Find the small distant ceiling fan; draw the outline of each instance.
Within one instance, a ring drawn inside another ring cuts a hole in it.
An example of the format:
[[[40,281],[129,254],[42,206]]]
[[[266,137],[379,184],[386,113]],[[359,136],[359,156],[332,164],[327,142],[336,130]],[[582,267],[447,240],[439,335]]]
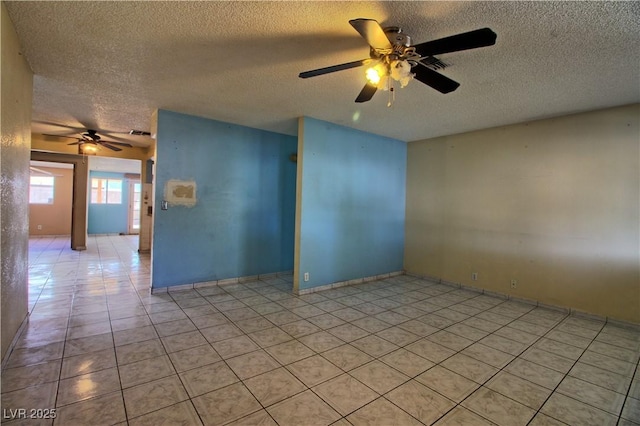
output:
[[[361,18],[348,21],[370,46],[370,58],[308,71],[299,74],[299,78],[308,78],[367,65],[371,65],[366,72],[367,82],[354,102],[369,102],[378,89],[393,90],[393,81],[399,82],[403,88],[414,78],[442,93],[452,92],[459,87],[459,83],[435,71],[444,68],[448,65],[433,56],[447,53],[495,45],[497,35],[490,28],[484,28],[411,46],[411,38],[398,27],[382,27],[376,20]]]
[[[98,146],[102,146],[114,151],[122,151],[121,147],[132,147],[132,145],[128,143],[119,142],[104,140],[98,135],[96,130],[88,129],[78,137],[59,135],[44,134],[47,136],[62,137],[67,138],[76,139],[76,142],[69,143],[68,145],[80,145],[83,152],[88,151],[93,151],[93,153],[97,152]]]

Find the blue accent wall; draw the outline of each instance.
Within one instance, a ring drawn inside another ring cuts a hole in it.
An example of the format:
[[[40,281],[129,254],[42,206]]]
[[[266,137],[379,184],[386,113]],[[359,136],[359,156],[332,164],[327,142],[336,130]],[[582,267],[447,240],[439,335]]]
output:
[[[305,117],[301,121],[299,161],[301,175],[297,181],[301,182],[299,206],[300,223],[298,247],[299,264],[298,279],[300,290],[353,279],[403,270],[406,169],[406,143],[400,141]],[[304,282],[304,272],[309,272],[309,282]]]
[[[109,234],[128,233],[128,218],[129,186],[128,181],[123,173],[92,171],[90,173],[89,185],[92,178],[110,178],[122,180],[122,204],[93,204],[91,198],[91,192],[89,192],[89,201],[87,225],[87,234]]]
[[[291,270],[293,269],[294,247],[296,165],[288,157],[297,150],[297,138],[289,136],[163,110],[158,110],[157,128],[156,173],[153,242],[153,264],[152,287],[156,288]],[[174,205],[163,211],[160,204],[163,199],[165,185],[168,180],[196,181],[196,204],[192,207]]]

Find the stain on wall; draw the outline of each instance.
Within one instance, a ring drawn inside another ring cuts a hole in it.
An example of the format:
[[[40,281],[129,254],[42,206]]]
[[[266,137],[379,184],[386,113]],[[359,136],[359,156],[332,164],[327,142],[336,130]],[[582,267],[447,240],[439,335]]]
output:
[[[197,200],[196,197],[196,181],[168,180],[165,185],[164,198],[170,205],[191,207],[195,206]]]

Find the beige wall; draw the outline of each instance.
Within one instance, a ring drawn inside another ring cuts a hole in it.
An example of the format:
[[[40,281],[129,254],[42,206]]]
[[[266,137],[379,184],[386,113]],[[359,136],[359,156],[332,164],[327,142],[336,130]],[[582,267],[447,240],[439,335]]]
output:
[[[639,128],[640,104],[409,143],[408,150],[407,205],[405,267],[408,272],[423,275],[619,319],[640,322],[640,135]],[[478,281],[471,281],[473,271],[478,273]],[[511,289],[510,282],[517,279],[517,288]]]
[[[18,39],[3,2],[0,6],[1,31],[0,66],[1,88],[1,121],[0,164],[1,180],[0,203],[0,221],[1,285],[0,289],[1,309],[1,339],[0,356],[5,357],[13,339],[27,314],[28,296],[27,280],[28,258],[28,207],[29,173],[30,129],[32,102],[32,73],[25,59],[21,54]]]
[[[73,169],[53,168],[37,166],[38,169],[51,173],[55,176],[54,183],[54,197],[53,204],[29,204],[29,235],[37,236],[42,235],[71,235],[71,229],[72,200],[73,188]],[[37,229],[39,224],[42,229]]]

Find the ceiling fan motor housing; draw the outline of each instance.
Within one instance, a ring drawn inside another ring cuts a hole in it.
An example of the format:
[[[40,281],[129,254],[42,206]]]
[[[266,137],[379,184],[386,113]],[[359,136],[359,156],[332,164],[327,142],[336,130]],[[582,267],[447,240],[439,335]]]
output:
[[[397,46],[411,47],[411,37],[404,33],[400,27],[393,26],[391,27],[385,27],[384,31],[392,45]]]
[[[379,50],[372,47],[370,49],[370,56],[373,58],[384,58],[389,61],[397,59],[404,56],[406,51],[411,45],[411,37],[404,33],[402,31],[400,27],[385,27],[384,31],[392,46],[390,50]]]
[[[88,129],[87,132],[82,134],[82,135],[85,140],[92,141],[98,141],[101,139],[100,137],[95,130]]]

